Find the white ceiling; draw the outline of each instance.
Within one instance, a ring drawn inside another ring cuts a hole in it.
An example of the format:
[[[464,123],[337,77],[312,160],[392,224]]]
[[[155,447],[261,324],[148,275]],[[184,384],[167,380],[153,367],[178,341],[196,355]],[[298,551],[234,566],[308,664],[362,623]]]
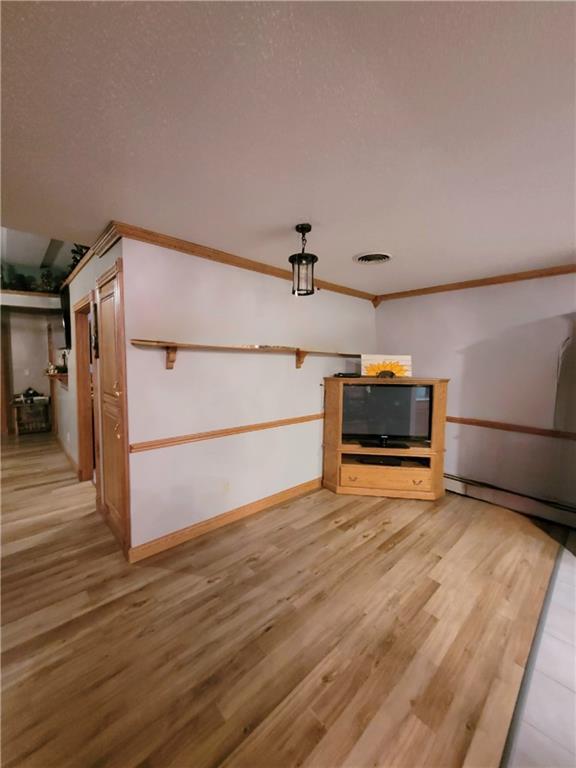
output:
[[[1,227],[1,248],[0,252],[2,260],[11,264],[29,267],[35,267],[48,266],[62,270],[66,270],[72,262],[72,256],[71,251],[74,246],[72,242],[55,241],[48,237]]]
[[[385,292],[563,263],[575,257],[575,3],[303,3],[119,3],[3,2],[3,225],[51,237],[88,243],[113,218],[281,266],[299,245],[291,226],[303,220],[314,224],[308,248],[319,255],[318,277],[367,290]],[[353,264],[353,254],[374,249],[392,254],[392,262],[378,268]]]

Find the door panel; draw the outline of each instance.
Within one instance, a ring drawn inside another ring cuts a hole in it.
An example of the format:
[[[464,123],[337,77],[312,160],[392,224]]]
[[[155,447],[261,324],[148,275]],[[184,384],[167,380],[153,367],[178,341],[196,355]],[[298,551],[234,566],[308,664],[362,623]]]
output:
[[[114,393],[117,389],[118,375],[118,360],[116,340],[116,277],[99,290],[99,296],[100,304],[99,309],[100,337],[100,383],[103,396],[115,397]]]
[[[108,515],[112,518],[109,523],[121,534],[124,541],[124,505],[125,489],[124,474],[121,470],[124,463],[122,433],[118,409],[108,403],[104,402],[102,406],[102,447],[103,459],[102,463],[103,475],[103,501],[106,507]]]
[[[121,266],[120,262],[114,271],[105,275],[99,282],[97,292],[98,357],[97,374],[98,385],[97,390],[99,421],[100,478],[98,484],[99,489],[100,507],[110,526],[125,548],[130,546],[128,491],[128,440],[126,424],[124,337],[124,324],[122,299]]]

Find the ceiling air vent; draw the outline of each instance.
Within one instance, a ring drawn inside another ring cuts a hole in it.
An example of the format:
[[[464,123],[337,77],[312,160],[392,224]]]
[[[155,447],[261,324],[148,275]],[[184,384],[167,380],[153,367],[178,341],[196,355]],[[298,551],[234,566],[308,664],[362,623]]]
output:
[[[391,257],[389,255],[380,253],[364,253],[358,255],[353,258],[354,261],[361,264],[380,264],[389,261]]]

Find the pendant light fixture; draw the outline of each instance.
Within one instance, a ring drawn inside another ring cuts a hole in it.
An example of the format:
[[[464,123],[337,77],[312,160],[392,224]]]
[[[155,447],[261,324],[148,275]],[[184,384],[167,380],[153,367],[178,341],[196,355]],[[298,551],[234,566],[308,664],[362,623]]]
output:
[[[301,235],[302,243],[302,248],[300,253],[293,254],[289,257],[289,261],[292,265],[293,281],[292,294],[299,296],[314,295],[314,265],[318,260],[317,256],[305,251],[307,240],[306,235],[309,234],[312,228],[309,223],[302,223],[295,226],[295,230]]]

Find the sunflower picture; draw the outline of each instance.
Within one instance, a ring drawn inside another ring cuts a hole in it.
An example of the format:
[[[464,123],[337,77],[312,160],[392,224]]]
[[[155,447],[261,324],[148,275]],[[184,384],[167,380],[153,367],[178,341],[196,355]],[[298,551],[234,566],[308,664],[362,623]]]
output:
[[[411,356],[407,355],[400,356],[398,355],[362,355],[362,375],[367,376],[377,376],[382,371],[391,371],[397,376],[412,376],[412,363]]]

